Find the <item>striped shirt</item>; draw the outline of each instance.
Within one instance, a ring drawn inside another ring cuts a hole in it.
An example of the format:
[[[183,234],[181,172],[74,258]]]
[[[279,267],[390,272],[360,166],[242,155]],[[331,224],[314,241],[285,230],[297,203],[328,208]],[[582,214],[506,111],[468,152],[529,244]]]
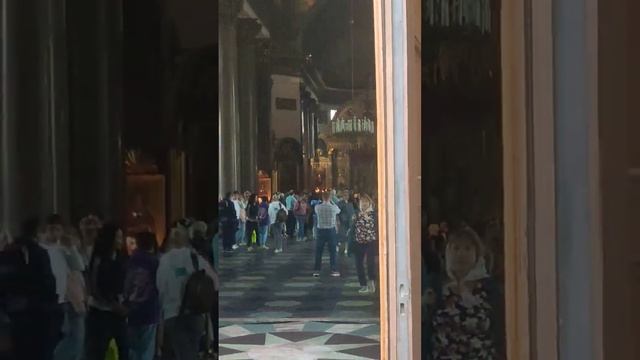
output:
[[[317,215],[317,229],[336,229],[336,217],[341,211],[338,206],[332,203],[324,202],[315,206],[315,211]]]

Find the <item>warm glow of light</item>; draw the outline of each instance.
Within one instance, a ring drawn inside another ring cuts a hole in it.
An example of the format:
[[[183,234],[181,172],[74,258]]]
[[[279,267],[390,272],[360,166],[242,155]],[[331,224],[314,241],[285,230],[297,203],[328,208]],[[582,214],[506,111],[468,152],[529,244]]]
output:
[[[335,109],[331,109],[330,112],[330,120],[332,120],[336,114],[337,112],[337,110]]]

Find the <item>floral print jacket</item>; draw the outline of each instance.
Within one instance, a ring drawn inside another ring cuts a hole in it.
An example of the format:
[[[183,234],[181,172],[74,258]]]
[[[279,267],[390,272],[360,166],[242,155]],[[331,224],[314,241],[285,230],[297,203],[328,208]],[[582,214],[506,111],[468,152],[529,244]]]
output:
[[[499,314],[504,311],[496,300],[495,288],[490,279],[474,282],[469,293],[464,296],[459,295],[452,285],[448,285],[443,288],[440,297],[440,303],[433,315],[432,355],[434,360],[499,360],[499,343],[501,343],[499,328],[505,326],[501,322]]]
[[[377,227],[376,220],[375,211],[368,211],[366,212],[359,212],[355,217],[355,236],[356,242],[362,244],[366,244],[377,240]]]

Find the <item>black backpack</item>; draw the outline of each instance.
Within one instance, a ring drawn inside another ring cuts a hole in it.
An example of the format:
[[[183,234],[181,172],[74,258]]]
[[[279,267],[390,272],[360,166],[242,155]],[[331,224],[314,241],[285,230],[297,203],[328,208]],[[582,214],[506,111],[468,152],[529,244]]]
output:
[[[279,222],[283,222],[287,220],[288,215],[286,211],[282,208],[279,209],[276,215],[276,221]]]
[[[209,314],[213,309],[217,295],[216,295],[214,282],[206,273],[204,269],[199,269],[197,254],[191,252],[191,257],[195,271],[190,275],[186,285],[180,313],[199,315],[204,314]]]

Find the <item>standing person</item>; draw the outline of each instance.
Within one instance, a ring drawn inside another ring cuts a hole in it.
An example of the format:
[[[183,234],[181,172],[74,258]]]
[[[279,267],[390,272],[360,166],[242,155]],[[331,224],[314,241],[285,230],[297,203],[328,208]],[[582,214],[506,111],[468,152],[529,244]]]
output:
[[[280,195],[276,194],[272,197],[272,200],[268,208],[269,222],[270,226],[276,222],[277,215],[279,210],[283,210],[287,213],[287,210],[285,206],[280,202]]]
[[[375,293],[376,289],[375,285],[376,275],[376,258],[378,251],[377,216],[371,199],[368,195],[364,194],[360,197],[359,209],[361,209],[355,217],[355,241],[354,248],[356,267],[361,288],[358,293],[364,294],[371,293]],[[367,274],[365,276],[364,263],[365,256],[367,261]]]
[[[16,269],[11,266],[11,262],[8,257],[9,252],[4,250],[10,248],[14,242],[8,231],[3,229],[0,226],[0,288],[4,289],[4,291],[0,290],[0,359],[14,359],[11,337],[11,321],[8,316],[7,297],[6,291],[8,287],[8,278],[15,275],[14,273]]]
[[[237,205],[239,208],[239,217],[238,215],[239,223],[239,228],[237,234],[236,244],[239,246],[243,246],[247,243],[245,238],[246,232],[246,224],[247,220],[246,211],[246,207],[248,202],[248,198],[244,198],[246,197],[238,191],[236,195],[237,197]]]
[[[449,234],[449,224],[446,222],[444,221],[440,223],[439,227],[440,235],[444,238],[445,242],[448,238]]]
[[[438,233],[437,225],[429,224],[423,234],[423,238],[421,247],[422,257],[424,261],[424,265],[428,274],[434,274],[439,275],[442,271],[442,266],[444,262],[444,251],[445,245],[444,240]],[[438,251],[442,248],[441,252]]]
[[[195,221],[191,227],[191,238],[190,240],[192,248],[209,263],[212,267],[214,266],[213,251],[211,244],[211,242],[207,236],[208,227],[206,223],[202,221]]]
[[[212,221],[207,228],[208,236],[211,240],[210,242],[211,254],[212,263],[214,271],[218,272],[220,265],[219,261],[220,243],[222,235],[219,225],[219,221]]]
[[[311,198],[309,204],[311,208],[311,218],[312,234],[313,238],[317,240],[317,215],[315,209],[316,206],[321,203],[321,201],[318,197],[317,194],[314,193]]]
[[[168,239],[168,250],[160,259],[156,281],[159,292],[165,334],[173,354],[177,360],[194,360],[198,358],[198,351],[201,338],[205,330],[205,319],[204,314],[190,313],[185,307],[186,294],[188,282],[192,274],[202,269],[211,281],[215,282],[217,278],[205,259],[200,256],[188,246],[188,236],[182,229],[174,228],[170,232]],[[219,288],[216,282],[215,289]]]
[[[222,232],[223,252],[228,253],[234,249],[235,241],[235,236],[238,225],[238,219],[235,208],[235,204],[233,201],[233,196],[231,193],[227,193],[224,198],[220,201],[218,206],[220,219],[220,227]]]
[[[284,246],[286,239],[285,224],[287,220],[287,215],[284,209],[280,209],[277,213],[275,222],[270,226],[269,230],[272,240],[273,238],[275,248],[274,252],[277,254],[283,252]]]
[[[124,253],[124,242],[122,229],[114,224],[106,224],[101,229],[91,258],[89,272],[89,312],[87,320],[87,351],[86,356],[87,360],[104,360],[108,348],[111,340],[115,340],[118,350],[118,360],[128,360],[129,354],[127,331],[127,314],[128,310],[124,305],[124,286],[126,266],[126,259]]]
[[[232,200],[234,207],[237,224],[234,243],[233,248],[234,250],[238,248],[241,244],[241,240],[244,235],[244,230],[243,225],[244,225],[241,219],[242,206],[240,202],[240,194],[237,190],[232,193],[231,201]]]
[[[315,268],[314,277],[319,277],[321,268],[322,256],[323,251],[326,244],[329,248],[331,271],[331,276],[336,277],[340,276],[337,265],[336,252],[337,243],[336,222],[336,216],[340,213],[340,209],[331,200],[331,195],[328,191],[322,194],[323,202],[315,206],[315,210],[317,217],[317,230],[315,261]]]
[[[259,203],[258,219],[259,231],[259,236],[260,246],[264,249],[268,249],[266,244],[268,235],[268,229],[270,224],[269,213],[269,206],[268,201],[266,196],[261,196]]]
[[[156,347],[155,341],[160,312],[159,294],[156,285],[156,275],[159,261],[155,253],[156,235],[149,232],[144,232],[136,235],[137,248],[133,253],[127,264],[126,269],[124,288],[124,304],[128,310],[127,332],[130,344],[129,351],[130,360],[154,360]]]
[[[99,218],[94,215],[90,214],[85,217],[79,222],[80,238],[80,245],[78,249],[84,260],[85,264],[85,268],[88,268],[95,242],[98,236],[99,229],[101,228],[101,222]]]
[[[297,203],[296,194],[294,190],[290,190],[287,197],[285,201],[287,210],[287,216],[288,214],[286,225],[286,231],[289,238],[293,238],[295,233],[296,223],[296,218],[293,211],[296,204]]]
[[[54,355],[55,360],[80,360],[84,351],[85,335],[85,324],[87,311],[86,304],[86,286],[83,274],[86,268],[84,260],[78,249],[80,242],[79,237],[74,229],[65,230],[56,228],[63,222],[58,220],[58,225],[47,225],[47,238],[50,254],[54,253],[61,254],[63,258],[58,258],[59,276],[61,271],[66,274],[65,280],[64,298],[60,300],[62,304],[63,317],[62,328],[62,338],[56,348]],[[63,233],[62,237],[57,237],[56,233]],[[56,222],[50,220],[50,224]]]
[[[248,199],[246,210],[246,230],[245,235],[248,251],[252,251],[254,248],[259,246],[258,236],[259,228],[259,221],[258,219],[259,207],[257,199],[257,195],[251,194]],[[256,244],[252,243],[254,234],[255,231]]]
[[[63,221],[59,215],[54,214],[48,217],[45,232],[41,246],[47,250],[56,282],[56,291],[58,295],[58,309],[54,312],[55,316],[54,331],[61,334],[59,341],[55,346],[54,360],[76,360],[82,352],[85,332],[84,319],[86,311],[82,303],[84,299],[84,285],[81,273],[84,269],[84,262],[76,247],[72,242],[71,235],[65,232]]]
[[[309,209],[307,201],[306,196],[302,196],[294,205],[293,213],[297,222],[298,226],[297,241],[301,242],[305,240],[305,223],[307,219]]]
[[[52,360],[54,348],[50,345],[51,339],[59,335],[51,332],[52,310],[58,307],[58,296],[56,292],[56,281],[51,268],[48,252],[37,243],[38,232],[40,224],[39,218],[30,218],[22,224],[22,234],[2,252],[2,272],[0,272],[0,293],[6,300],[10,330],[13,341],[13,353],[15,359],[44,360]]]
[[[355,213],[355,210],[352,203],[349,200],[349,192],[346,190],[340,194],[339,199],[337,204],[341,211],[338,217],[339,221],[338,232],[338,249],[339,251],[340,245],[344,245],[344,250],[345,254],[348,254],[348,232],[352,227],[353,217]]]

